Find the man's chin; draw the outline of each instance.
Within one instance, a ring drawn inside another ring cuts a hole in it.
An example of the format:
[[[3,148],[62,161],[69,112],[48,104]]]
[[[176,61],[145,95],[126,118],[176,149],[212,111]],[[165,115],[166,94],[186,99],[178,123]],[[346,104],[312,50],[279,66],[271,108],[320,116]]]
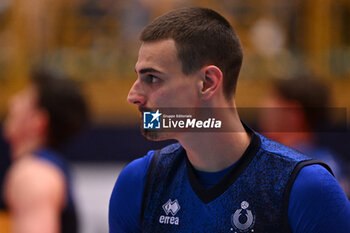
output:
[[[170,139],[174,139],[169,137],[172,135],[169,135],[169,133],[158,131],[160,130],[149,130],[141,128],[141,132],[144,137],[148,140],[155,141],[161,141]]]

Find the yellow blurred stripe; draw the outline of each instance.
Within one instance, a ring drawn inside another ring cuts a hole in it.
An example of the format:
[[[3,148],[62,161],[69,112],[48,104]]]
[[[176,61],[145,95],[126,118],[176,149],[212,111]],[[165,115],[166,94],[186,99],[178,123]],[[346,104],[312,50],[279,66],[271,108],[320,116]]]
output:
[[[0,212],[0,232],[3,233],[9,233],[11,232],[10,221],[10,216],[7,212],[1,211]]]

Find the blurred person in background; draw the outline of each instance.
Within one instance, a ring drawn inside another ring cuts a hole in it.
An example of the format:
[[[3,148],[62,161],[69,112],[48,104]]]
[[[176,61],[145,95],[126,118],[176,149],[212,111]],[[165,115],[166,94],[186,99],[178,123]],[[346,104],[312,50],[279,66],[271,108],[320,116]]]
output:
[[[277,79],[273,81],[273,90],[268,97],[263,100],[262,105],[267,108],[262,110],[259,116],[258,123],[258,127],[264,135],[283,144],[294,148],[311,157],[322,161],[330,166],[336,178],[349,198],[350,197],[349,174],[345,162],[330,149],[323,145],[319,145],[318,140],[317,133],[327,129],[332,122],[330,120],[332,108],[331,107],[329,89],[325,84],[315,77],[305,75],[288,79]]]
[[[71,182],[67,163],[56,150],[84,126],[87,121],[87,107],[84,99],[75,82],[55,73],[39,69],[31,73],[29,85],[13,97],[9,104],[9,111],[4,123],[4,135],[10,145],[10,151],[13,162],[5,180],[4,197],[10,213],[11,226],[13,233],[77,233],[77,225],[75,208],[72,196]]]
[[[110,233],[133,232],[254,232],[332,233],[337,232],[348,233],[350,229],[350,205],[343,191],[324,163],[315,161],[292,149],[259,134],[241,122],[236,108],[235,97],[236,85],[243,58],[242,46],[236,33],[228,21],[214,10],[204,8],[193,7],[173,10],[157,18],[143,29],[140,38],[142,42],[135,68],[138,77],[129,91],[128,102],[138,107],[141,117],[146,113],[152,115],[152,120],[159,119],[161,114],[158,110],[162,108],[188,108],[196,110],[205,108],[224,108],[229,110],[220,116],[226,127],[230,128],[230,132],[166,132],[161,129],[151,130],[146,127],[141,127],[142,133],[147,139],[156,141],[175,139],[179,142],[168,146],[160,150],[150,151],[144,156],[128,164],[119,175],[111,196],[109,210],[109,221]]]

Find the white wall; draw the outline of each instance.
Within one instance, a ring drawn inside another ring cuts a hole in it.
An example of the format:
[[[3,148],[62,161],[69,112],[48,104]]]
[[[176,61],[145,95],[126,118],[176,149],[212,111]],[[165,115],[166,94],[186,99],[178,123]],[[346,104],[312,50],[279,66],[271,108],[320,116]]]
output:
[[[92,164],[76,163],[71,165],[71,169],[73,182],[73,196],[74,194],[78,214],[80,229],[80,233],[108,233],[108,209],[109,199],[116,180],[120,172],[125,165],[125,164],[112,163],[104,164]]]

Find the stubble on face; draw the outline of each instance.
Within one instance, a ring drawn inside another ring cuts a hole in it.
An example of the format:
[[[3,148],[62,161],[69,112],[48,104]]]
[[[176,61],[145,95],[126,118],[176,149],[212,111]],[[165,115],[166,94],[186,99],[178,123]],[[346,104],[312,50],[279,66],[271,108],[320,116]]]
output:
[[[163,132],[162,129],[144,129],[143,122],[144,122],[143,117],[143,113],[146,112],[150,112],[155,111],[157,110],[143,107],[139,107],[140,117],[140,131],[143,137],[144,136],[147,140],[156,141],[160,141],[165,140],[172,139],[170,134],[167,132]]]

